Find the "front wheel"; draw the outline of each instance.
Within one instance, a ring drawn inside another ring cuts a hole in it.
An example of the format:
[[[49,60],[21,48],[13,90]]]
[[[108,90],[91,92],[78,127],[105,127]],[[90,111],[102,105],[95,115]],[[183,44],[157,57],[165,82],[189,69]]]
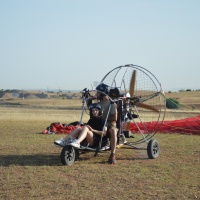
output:
[[[158,140],[152,139],[148,142],[147,148],[147,152],[148,156],[150,159],[154,159],[158,157],[160,152],[160,147],[158,142],[156,141]]]
[[[65,146],[64,146],[62,150],[60,155],[61,163],[64,165],[71,165],[75,162],[76,156],[75,149],[71,146],[67,146],[69,145]]]

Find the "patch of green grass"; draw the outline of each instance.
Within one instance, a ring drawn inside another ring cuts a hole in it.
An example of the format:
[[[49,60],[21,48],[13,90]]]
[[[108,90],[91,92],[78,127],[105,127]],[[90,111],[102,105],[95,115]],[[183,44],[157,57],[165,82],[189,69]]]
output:
[[[200,183],[199,179],[200,163],[200,141],[199,136],[172,134],[158,134],[154,137],[159,141],[161,150],[159,157],[153,160],[148,159],[146,150],[136,150],[124,147],[116,150],[117,162],[116,166],[107,164],[107,160],[110,152],[99,153],[96,158],[92,152],[80,155],[80,159],[71,166],[64,166],[61,164],[60,157],[61,148],[57,148],[53,146],[53,141],[66,135],[45,135],[40,133],[52,122],[52,116],[56,118],[57,114],[65,116],[64,111],[55,110],[53,114],[50,110],[44,110],[16,108],[9,109],[1,108],[0,121],[0,190],[0,199],[86,199],[162,199],[200,199]],[[76,116],[76,121],[79,116],[76,111],[70,113]],[[65,117],[58,118],[64,122]],[[69,119],[69,122],[74,120]],[[146,144],[141,145],[146,147]]]

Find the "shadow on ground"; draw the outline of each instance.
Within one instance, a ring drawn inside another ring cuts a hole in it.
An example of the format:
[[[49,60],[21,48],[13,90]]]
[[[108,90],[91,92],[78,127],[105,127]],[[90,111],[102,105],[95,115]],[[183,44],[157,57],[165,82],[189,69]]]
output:
[[[33,155],[0,155],[0,166],[8,167],[12,165],[19,166],[61,166],[62,164],[61,165],[60,155],[58,154],[45,155],[43,154],[35,154]],[[85,153],[82,153],[81,156],[76,160],[79,161],[85,162],[89,161],[94,164],[95,163],[107,163],[107,159],[109,155],[109,153],[105,156],[105,160],[100,162],[97,155],[96,159],[93,155],[93,151],[92,153],[87,153],[89,152]],[[119,161],[122,160],[120,161],[130,160],[128,161],[135,160],[148,160],[148,158],[146,154],[139,154],[138,156],[134,156],[130,158],[126,157],[120,157],[122,156],[117,157],[118,162]]]
[[[22,166],[56,166],[61,165],[60,157],[58,154],[54,155],[48,155],[37,154],[33,155],[1,155],[0,158],[0,166],[4,166],[7,167],[11,165]]]

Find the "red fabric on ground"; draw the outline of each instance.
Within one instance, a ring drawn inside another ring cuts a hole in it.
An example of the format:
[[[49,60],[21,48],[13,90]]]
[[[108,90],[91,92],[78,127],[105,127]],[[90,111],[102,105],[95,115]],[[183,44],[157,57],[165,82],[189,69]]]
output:
[[[78,127],[81,127],[81,125],[75,125],[77,126],[69,125],[63,125],[59,123],[52,123],[48,128],[42,131],[43,134],[69,134],[70,132]]]
[[[157,124],[157,122],[143,122],[137,123],[137,124],[140,129],[140,130],[145,132],[145,127],[147,127],[148,131],[151,132],[155,131],[156,129],[158,132],[171,133],[176,133],[191,134],[200,135],[200,116],[196,116],[198,117],[193,117],[177,120],[173,120],[165,121],[164,120],[162,124]],[[131,122],[129,127],[129,131],[130,131],[133,133],[137,133],[138,131],[138,129],[134,122]]]
[[[137,124],[141,131],[146,132],[145,127],[150,132],[155,132],[153,131],[164,133],[172,133],[189,134],[200,135],[200,115],[196,117],[192,117],[178,120],[173,120],[165,121],[164,120],[162,124],[155,122],[143,122],[137,123]],[[70,132],[78,127],[82,127],[82,125],[75,125],[77,126],[69,125],[63,125],[60,123],[52,123],[48,128],[48,129],[42,131],[43,134],[69,134]],[[129,127],[129,131],[133,133],[137,133],[139,132],[137,127],[134,122],[131,122]]]

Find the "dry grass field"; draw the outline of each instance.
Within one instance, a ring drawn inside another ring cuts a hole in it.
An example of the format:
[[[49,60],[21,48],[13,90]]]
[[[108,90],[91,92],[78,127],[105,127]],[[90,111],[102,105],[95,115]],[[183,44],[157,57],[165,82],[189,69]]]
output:
[[[148,159],[146,150],[135,150],[123,147],[117,150],[117,165],[108,165],[107,160],[110,152],[99,153],[95,158],[92,153],[81,154],[80,159],[71,166],[63,166],[60,161],[60,156],[61,149],[53,146],[53,140],[64,136],[62,135],[45,135],[40,133],[52,122],[60,122],[67,123],[79,120],[81,103],[81,100],[48,99],[8,100],[0,100],[0,170],[0,199],[25,199],[75,199],[142,199],[200,199],[200,140],[199,136],[190,135],[168,134],[156,134],[155,138],[160,142],[161,150],[159,157],[153,160]],[[166,93],[167,97],[171,98],[179,98],[180,102],[187,106],[188,112],[168,113],[167,117],[173,119],[187,116],[190,114],[196,115],[199,111],[200,97],[200,92],[190,93]],[[197,105],[195,109],[190,105]],[[147,144],[143,144],[145,148]]]
[[[166,93],[166,97],[169,98],[174,98],[178,100],[182,105],[186,105],[185,106],[194,110],[200,110],[200,91],[189,91],[187,92],[178,92]]]

